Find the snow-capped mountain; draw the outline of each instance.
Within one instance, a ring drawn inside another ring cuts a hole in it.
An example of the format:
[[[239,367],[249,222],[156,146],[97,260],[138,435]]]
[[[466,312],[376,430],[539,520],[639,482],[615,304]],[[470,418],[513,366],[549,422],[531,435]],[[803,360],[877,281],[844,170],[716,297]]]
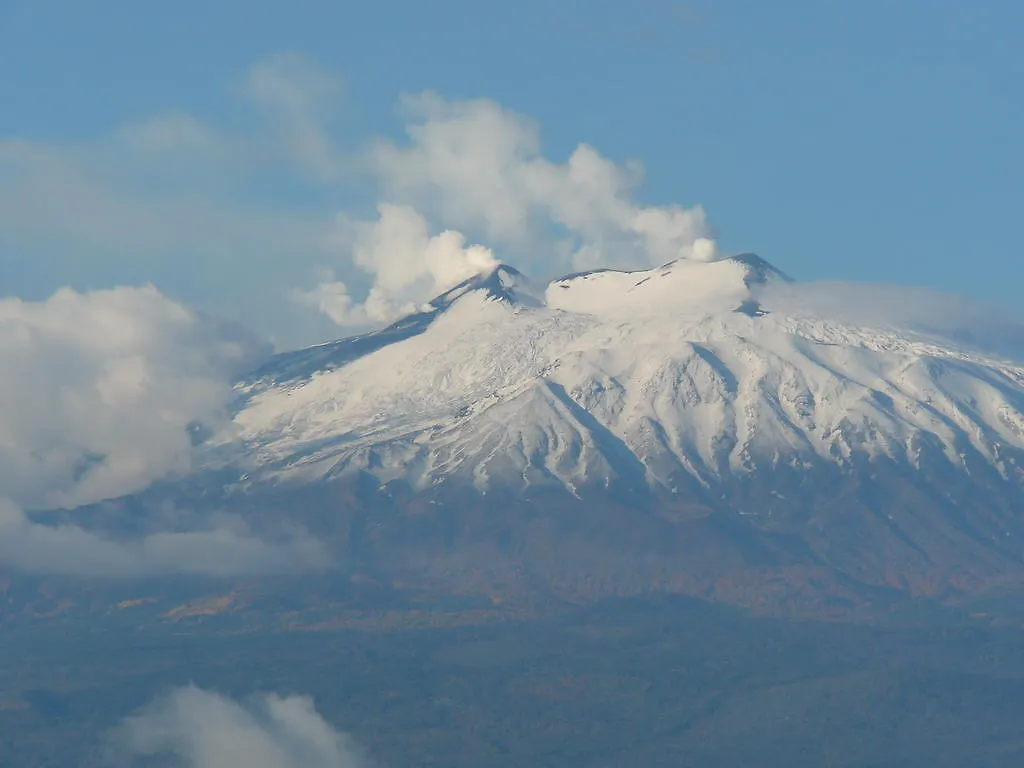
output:
[[[1021,491],[1024,485],[1024,366],[942,340],[899,330],[858,327],[773,306],[771,286],[789,279],[758,256],[743,255],[712,262],[682,260],[639,273],[607,270],[571,275],[538,287],[508,265],[470,279],[384,330],[279,356],[237,386],[238,400],[230,427],[206,442],[202,454],[205,467],[237,470],[240,483],[301,484],[358,475],[423,489],[439,485],[470,485],[479,490],[559,488],[584,497],[590,489],[623,488],[664,497],[717,493],[718,487],[769,471],[797,476],[818,467],[842,473],[874,461],[915,472],[925,467],[984,476]]]
[[[821,301],[757,256],[745,255],[708,262],[687,260],[640,272],[593,271],[537,285],[507,265],[467,280],[384,330],[277,356],[238,383],[231,419],[223,428],[197,431],[195,474],[165,480],[141,494],[59,514],[54,520],[120,533],[223,512],[269,540],[300,531],[325,553],[322,600],[350,599],[375,611],[402,599],[415,606],[451,604],[515,611],[649,592],[681,593],[783,615],[864,614],[911,596],[1005,604],[1024,596],[1024,365],[983,349],[1003,345],[958,331],[935,333],[931,324],[886,320],[850,322],[859,312]]]

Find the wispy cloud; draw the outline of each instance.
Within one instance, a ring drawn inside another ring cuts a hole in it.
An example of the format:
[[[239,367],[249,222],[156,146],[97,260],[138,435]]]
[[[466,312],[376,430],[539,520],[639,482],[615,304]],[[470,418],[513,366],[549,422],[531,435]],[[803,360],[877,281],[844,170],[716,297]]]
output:
[[[286,282],[331,257],[330,236],[336,211],[321,191],[340,182],[345,167],[329,129],[340,102],[340,85],[333,76],[295,56],[277,56],[253,66],[227,111],[234,117],[220,126],[181,109],[174,108],[111,128],[109,134],[73,142],[55,143],[0,135],[0,268],[10,274],[28,273],[27,264],[47,265],[55,280],[75,279],[83,287],[136,275],[172,282],[189,301],[214,308],[290,341],[302,330],[289,327]],[[268,304],[280,308],[281,325],[269,328],[261,319]],[[292,199],[276,191],[284,186],[292,191]]]
[[[122,288],[85,293],[64,289],[43,302],[0,299],[0,357],[5,361],[0,390],[0,566],[35,573],[120,577],[172,573],[227,575],[305,570],[325,567],[330,561],[323,547],[300,529],[282,530],[272,538],[258,535],[238,518],[208,512],[183,527],[136,526],[148,532],[129,538],[67,522],[58,526],[40,523],[21,508],[70,508],[141,491],[156,480],[192,469],[191,427],[201,423],[211,427],[223,421],[236,375],[263,357],[267,348],[243,330],[201,315],[163,296],[154,287]]]
[[[25,573],[107,578],[127,578],[179,574],[219,577],[315,571],[330,567],[330,558],[324,546],[299,528],[291,528],[273,539],[259,536],[239,517],[208,514],[202,527],[180,531],[158,531],[141,536],[127,537],[67,523],[55,525],[37,522],[8,500],[0,499],[0,567]]]
[[[853,325],[916,333],[938,337],[1018,360],[1024,360],[1024,318],[1018,313],[1013,313],[961,297],[922,287],[840,282],[773,283],[761,290],[759,297],[765,308],[793,315],[821,318]]]
[[[331,119],[341,99],[341,80],[317,67],[298,54],[289,53],[276,55],[255,65],[250,72],[243,89],[244,96],[266,111],[272,139],[270,145],[282,153],[282,157],[316,181],[327,183],[339,181],[345,173],[347,164],[340,154],[330,133]]]
[[[0,357],[5,361],[0,386],[0,566],[33,573],[118,577],[181,573],[214,576],[302,571],[327,567],[331,561],[324,547],[298,527],[256,533],[240,518],[211,511],[171,520],[160,514],[133,522],[134,534],[88,528],[72,519],[50,525],[23,511],[22,507],[67,509],[141,491],[158,479],[192,469],[192,427],[200,423],[212,428],[223,421],[236,375],[262,358],[268,349],[247,332],[197,313],[163,296],[154,287],[122,288],[85,293],[64,289],[43,302],[0,299]]]
[[[180,768],[365,768],[370,763],[350,737],[338,731],[317,712],[311,699],[301,696],[264,695],[243,703],[191,686],[173,691],[141,712],[125,719],[115,733],[113,741],[117,760],[133,765],[146,758],[159,757],[171,760],[170,764]]]
[[[304,320],[297,309],[311,307],[344,324],[380,323],[496,259],[513,262],[539,278],[569,269],[596,266],[643,266],[689,255],[712,256],[715,252],[704,212],[698,207],[641,204],[637,199],[643,173],[638,163],[616,163],[584,143],[563,160],[548,159],[542,151],[540,128],[533,120],[485,99],[452,102],[432,93],[404,96],[405,139],[345,136],[337,129],[344,106],[341,79],[296,54],[280,54],[256,63],[232,91],[232,119],[213,122],[176,107],[112,128],[108,135],[63,145],[0,136],[0,265],[31,259],[77,275],[142,274],[181,286],[187,300],[217,308],[289,343],[307,341],[311,314]],[[90,270],[77,267],[87,258]],[[201,273],[203,280],[183,279]]]

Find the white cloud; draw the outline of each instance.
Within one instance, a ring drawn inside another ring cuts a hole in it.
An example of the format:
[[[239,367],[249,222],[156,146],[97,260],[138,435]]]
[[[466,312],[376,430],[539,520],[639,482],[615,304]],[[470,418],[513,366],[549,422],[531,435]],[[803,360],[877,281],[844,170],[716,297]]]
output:
[[[634,199],[644,173],[638,164],[617,165],[588,144],[580,144],[564,163],[553,162],[542,155],[539,130],[536,123],[489,100],[447,101],[433,92],[405,98],[403,104],[408,117],[406,146],[383,140],[374,147],[371,164],[392,200],[413,204],[438,216],[442,224],[484,234],[497,246],[548,245],[531,258],[526,251],[527,267],[553,268],[593,266],[598,259],[603,266],[636,267],[653,265],[692,255],[695,242],[712,237],[703,209],[677,206],[645,206]],[[568,253],[571,264],[548,264],[556,238],[566,238],[573,244]],[[708,257],[707,243],[701,253]]]
[[[0,300],[0,358],[5,362],[0,390],[0,493],[27,507],[74,506],[141,490],[160,477],[190,468],[191,448],[188,426],[193,422],[217,420],[229,396],[234,376],[266,351],[257,341],[239,329],[208,319],[163,296],[154,287],[123,288],[85,293],[62,289],[43,302],[29,302],[11,298]]]
[[[129,540],[71,524],[50,525],[36,522],[9,500],[0,499],[0,566],[28,573],[113,578],[125,578],[154,575],[185,574],[217,577],[316,570],[328,567],[330,560],[323,546],[301,530],[291,530],[274,541],[257,537],[239,517],[211,514],[204,528],[182,531],[159,531]]]
[[[141,758],[158,757],[169,759],[176,768],[359,768],[369,763],[348,735],[339,732],[317,712],[311,699],[301,696],[264,695],[242,704],[220,695],[191,686],[175,690],[140,713],[124,720],[115,734],[115,744],[120,756],[131,765]]]
[[[534,122],[489,100],[447,101],[432,92],[404,99],[409,143],[405,147],[383,139],[373,144],[368,165],[382,184],[388,203],[378,204],[379,219],[376,223],[356,222],[341,216],[340,249],[350,258],[312,290],[296,293],[302,303],[320,310],[341,325],[362,325],[390,320],[477,271],[498,263],[491,248],[467,246],[465,232],[477,233],[526,271],[541,276],[597,266],[642,267],[687,257],[710,260],[719,256],[702,208],[641,205],[633,199],[643,173],[637,164],[617,165],[586,144],[579,145],[565,163],[554,163],[541,154],[539,130]],[[354,267],[374,277],[364,301],[356,301],[347,282],[334,276]],[[420,210],[432,216],[443,232],[431,238],[428,219]]]
[[[635,199],[643,174],[638,164],[613,162],[585,143],[560,162],[543,156],[537,123],[488,100],[450,101],[431,93],[404,98],[407,141],[373,140],[360,162],[354,162],[337,127],[343,89],[339,78],[296,54],[279,54],[256,63],[233,91],[236,98],[216,123],[175,107],[112,129],[108,135],[69,143],[35,142],[0,136],[0,266],[23,274],[56,275],[81,287],[128,279],[180,286],[190,302],[232,315],[289,346],[321,340],[327,325],[299,308],[311,307],[342,325],[382,323],[501,257],[537,277],[597,266],[642,267],[684,256],[717,256],[702,209],[645,205]],[[337,200],[351,200],[368,179],[381,187],[375,198],[380,220],[361,221],[362,211],[337,212]],[[316,287],[291,293],[299,302],[282,302],[292,288],[305,288],[294,275],[313,274],[317,266],[324,274]]]
[[[291,297],[300,304],[312,308],[328,317],[338,326],[361,324],[365,319],[365,312],[353,311],[353,302],[346,283],[336,278],[333,270],[326,268],[316,270],[321,281],[311,290],[294,289]]]
[[[633,199],[644,175],[637,164],[617,165],[588,145],[580,144],[564,164],[553,162],[541,154],[539,127],[531,120],[488,100],[448,101],[433,93],[404,98],[408,139],[405,147],[383,139],[374,144],[369,155],[369,169],[381,182],[387,202],[378,205],[378,222],[354,222],[342,216],[338,249],[350,258],[312,290],[295,293],[299,301],[324,313],[341,325],[364,325],[393,319],[462,279],[498,262],[491,248],[466,245],[465,231],[481,236],[503,255],[531,274],[544,277],[567,271],[601,266],[635,268],[660,264],[679,258],[716,259],[719,255],[703,210],[678,206],[645,206]],[[354,300],[348,283],[334,275],[354,267],[374,277],[364,301]],[[442,233],[431,238],[427,215],[434,219]]]
[[[339,240],[354,243],[351,253],[353,265],[372,277],[372,285],[363,303],[353,303],[347,284],[335,278],[333,272],[328,272],[318,286],[309,291],[297,291],[294,296],[304,304],[315,307],[341,325],[363,325],[386,322],[400,315],[414,311],[422,302],[472,276],[495,267],[498,261],[489,249],[479,245],[467,245],[465,237],[457,231],[447,230],[431,236],[429,223],[423,215],[408,206],[382,204],[378,207],[379,219],[375,222],[351,221],[344,217],[338,219]]]
[[[154,287],[120,288],[83,294],[65,288],[43,302],[0,299],[0,357],[5,363],[0,383],[0,566],[25,572],[98,577],[131,577],[166,574],[222,576],[317,570],[331,565],[326,548],[294,525],[258,535],[240,517],[212,512],[170,515],[167,509],[138,512],[140,519],[111,532],[79,525],[72,512],[58,523],[44,523],[40,517],[26,514],[21,507],[70,508],[143,490],[159,478],[190,470],[193,453],[190,426],[200,421],[210,427],[223,418],[237,373],[257,362],[267,349],[241,329],[207,318],[163,296]]]

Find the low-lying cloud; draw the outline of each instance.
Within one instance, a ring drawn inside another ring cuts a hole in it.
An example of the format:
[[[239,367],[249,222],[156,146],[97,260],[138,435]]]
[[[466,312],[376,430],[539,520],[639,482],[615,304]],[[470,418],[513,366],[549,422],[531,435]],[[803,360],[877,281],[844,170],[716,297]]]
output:
[[[350,737],[338,731],[317,712],[311,699],[303,696],[262,695],[244,703],[192,686],[175,690],[139,713],[124,720],[113,736],[116,766],[149,765],[148,758],[161,758],[177,768],[363,768],[370,764]]]
[[[135,519],[126,531],[97,529],[78,522],[74,511],[58,524],[45,522],[24,509],[73,508],[142,491],[161,478],[190,471],[193,458],[193,426],[214,427],[223,422],[237,373],[259,361],[268,349],[245,331],[192,311],[150,287],[123,288],[85,293],[64,289],[42,302],[0,299],[0,356],[4,361],[4,375],[0,379],[0,567],[31,573],[102,577],[131,577],[172,574],[219,576],[303,571],[327,567],[330,560],[323,546],[298,527],[258,535],[240,518],[211,511],[171,520]]]
[[[9,500],[0,499],[0,567],[26,573],[106,578],[126,578],[168,575],[194,575],[216,577],[304,572],[329,567],[330,558],[323,545],[298,528],[287,529],[273,539],[258,537],[240,517],[220,514],[210,514],[198,529],[160,531],[128,538],[70,523],[52,524],[38,522]]]
[[[858,326],[888,329],[903,332],[913,332],[942,338],[1017,360],[1024,360],[1024,320],[1021,316],[961,297],[922,287],[837,282],[771,283],[759,292],[759,300],[766,309],[799,316],[816,317]]]
[[[203,316],[166,297],[153,287],[121,288],[83,293],[64,288],[45,301],[31,302],[13,298],[0,299],[0,357],[5,363],[0,385],[0,493],[23,507],[73,507],[142,490],[159,478],[189,469],[193,450],[188,427],[198,422],[213,424],[223,417],[235,376],[266,353],[266,348],[244,331]]]

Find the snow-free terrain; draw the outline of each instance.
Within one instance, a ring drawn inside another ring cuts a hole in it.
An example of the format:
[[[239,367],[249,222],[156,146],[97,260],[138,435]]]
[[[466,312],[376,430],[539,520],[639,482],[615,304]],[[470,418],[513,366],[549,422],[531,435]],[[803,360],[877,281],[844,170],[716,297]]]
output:
[[[849,468],[877,459],[910,469],[938,462],[954,473],[984,472],[1019,489],[1024,455],[1024,366],[947,341],[898,329],[850,326],[822,316],[772,306],[772,285],[788,279],[757,256],[744,255],[711,262],[679,261],[643,272],[599,271],[565,277],[539,287],[507,265],[467,281],[386,330],[279,356],[238,385],[233,421],[201,448],[204,467],[237,470],[238,483],[301,484],[356,475],[371,476],[382,485],[397,480],[417,489],[456,483],[482,490],[557,487],[577,495],[608,486],[643,487],[663,498],[692,489],[708,489],[762,470],[809,471],[816,467]]]

